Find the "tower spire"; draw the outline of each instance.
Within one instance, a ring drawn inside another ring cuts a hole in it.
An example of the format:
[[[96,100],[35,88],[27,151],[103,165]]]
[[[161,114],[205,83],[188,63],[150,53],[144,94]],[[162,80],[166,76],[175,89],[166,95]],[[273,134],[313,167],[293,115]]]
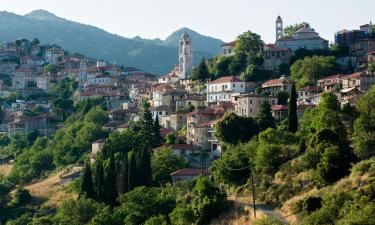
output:
[[[277,18],[276,23],[276,41],[282,38],[283,36],[283,22],[281,17],[280,14]]]

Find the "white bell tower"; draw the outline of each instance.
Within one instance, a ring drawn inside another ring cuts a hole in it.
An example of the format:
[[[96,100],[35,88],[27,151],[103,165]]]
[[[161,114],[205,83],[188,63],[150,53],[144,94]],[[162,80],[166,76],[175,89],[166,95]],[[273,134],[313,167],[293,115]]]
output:
[[[283,38],[283,22],[281,17],[279,16],[278,15],[276,22],[276,41],[282,38]]]
[[[190,36],[185,32],[184,32],[180,39],[179,48],[179,78],[181,79],[185,79],[190,77],[192,73],[193,65],[192,43]]]

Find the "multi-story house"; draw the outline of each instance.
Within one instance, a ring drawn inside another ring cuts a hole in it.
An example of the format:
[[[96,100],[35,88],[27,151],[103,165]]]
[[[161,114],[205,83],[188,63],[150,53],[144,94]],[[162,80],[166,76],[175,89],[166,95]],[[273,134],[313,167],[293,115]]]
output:
[[[314,98],[312,97],[319,93],[322,92],[323,88],[319,86],[306,86],[304,87],[299,89],[298,92],[298,104],[302,104],[311,103],[311,99]]]
[[[187,112],[182,111],[178,111],[170,114],[170,124],[169,128],[170,128],[175,131],[179,131],[180,130],[185,126],[186,126],[187,120]]]
[[[47,135],[51,134],[54,130],[52,126],[48,123],[49,119],[49,115],[48,114],[44,114],[39,116],[31,117],[21,116],[8,123],[7,128],[8,126],[8,133],[11,135],[17,133],[24,133],[29,132],[35,130],[41,135]]]
[[[222,44],[221,47],[220,52],[219,54],[223,56],[233,56],[235,54],[234,49],[236,42],[234,41],[231,42]]]
[[[346,76],[347,75],[342,74],[338,74],[336,75],[335,75],[324,77],[318,80],[317,83],[319,85],[316,85],[320,87],[324,90],[322,91],[329,91],[338,90],[342,88],[342,78]]]
[[[357,57],[357,62],[362,63],[367,63],[368,52],[375,51],[375,36],[373,37],[368,37],[356,40],[352,45],[351,43],[349,50],[350,54]]]
[[[371,74],[366,71],[360,71],[346,76],[342,78],[342,84],[343,90],[341,90],[342,93],[346,91],[349,91],[349,89],[356,89],[359,91],[364,92],[370,89],[375,83],[375,74]]]
[[[225,76],[227,77],[222,77],[210,82],[208,82],[207,87],[207,101],[209,105],[215,104],[219,102],[230,102],[231,100],[231,96],[234,94],[238,94],[245,93],[246,86],[245,81],[242,81],[239,77],[235,76]]]
[[[176,110],[181,110],[188,109],[192,107],[195,109],[201,108],[207,106],[207,98],[205,95],[195,94],[187,94],[181,99],[177,99],[176,102]]]
[[[45,61],[50,64],[58,65],[60,61],[61,61],[64,56],[64,50],[59,48],[50,48],[45,51]]]
[[[181,89],[177,89],[172,86],[168,84],[158,84],[152,88],[152,98],[153,106],[155,107],[163,105],[166,105],[172,108],[172,109],[176,109],[176,101],[180,99],[183,99],[185,95],[186,96],[187,92],[185,90]]]
[[[221,119],[226,111],[232,109],[222,105],[217,105],[209,108],[203,109],[199,109],[193,112],[187,114],[187,143],[193,144],[198,146],[206,150],[211,149],[211,143],[210,141],[212,138],[210,131],[211,125],[216,123],[220,119]]]
[[[288,78],[284,76],[281,76],[279,79],[275,79],[269,80],[263,83],[262,86],[263,91],[268,94],[275,94],[280,91],[288,91],[288,93],[291,89],[292,84],[293,86],[294,81],[293,81]]]
[[[251,117],[255,117],[259,113],[260,105],[262,102],[267,101],[270,105],[271,106],[277,105],[278,101],[277,97],[268,96],[253,94],[244,94],[239,96],[238,95],[238,100],[236,105],[235,103],[235,108],[236,114],[240,116]]]
[[[289,64],[293,53],[289,48],[279,48],[272,44],[270,44],[265,46],[264,53],[264,60],[263,67],[267,70],[271,70],[277,72],[278,72],[281,64]]]

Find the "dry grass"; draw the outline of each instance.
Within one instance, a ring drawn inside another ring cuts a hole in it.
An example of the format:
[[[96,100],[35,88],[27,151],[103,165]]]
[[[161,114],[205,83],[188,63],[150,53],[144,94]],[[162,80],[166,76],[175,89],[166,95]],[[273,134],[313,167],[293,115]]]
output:
[[[0,164],[0,175],[8,176],[10,173],[13,166],[12,164]]]
[[[56,207],[61,201],[71,199],[76,199],[78,195],[71,193],[67,193],[63,190],[63,186],[60,181],[60,177],[66,174],[67,172],[68,171],[63,171],[51,175],[47,178],[41,181],[37,182],[25,187],[27,189],[31,192],[30,193],[33,197],[47,199],[47,201],[42,205],[49,207]]]
[[[351,175],[349,176],[344,178],[338,181],[336,184],[319,189],[314,188],[306,192],[299,195],[295,196],[284,203],[284,204],[280,209],[283,214],[288,215],[293,213],[293,207],[296,202],[310,196],[323,197],[329,196],[335,193],[338,193],[352,189],[356,187],[360,184],[364,183],[367,181],[368,177],[367,175],[361,176]],[[298,223],[298,218],[294,215],[291,216],[285,219],[292,225],[297,225]]]

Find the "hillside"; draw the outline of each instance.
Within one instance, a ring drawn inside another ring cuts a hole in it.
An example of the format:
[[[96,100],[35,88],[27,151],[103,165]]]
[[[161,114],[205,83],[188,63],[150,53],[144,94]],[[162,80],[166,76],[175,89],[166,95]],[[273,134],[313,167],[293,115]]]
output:
[[[173,65],[178,62],[178,40],[182,33],[186,31],[192,36],[194,49],[195,65],[199,62],[201,57],[211,57],[217,53],[222,42],[221,40],[202,35],[187,28],[180,29],[172,33],[165,41],[158,39],[150,40],[137,37],[131,39],[122,37],[93,26],[78,23],[61,18],[47,11],[41,10],[37,10],[23,16],[7,12],[0,12],[0,42],[23,38],[31,39],[37,37],[41,42],[49,44],[56,44],[73,53],[78,52],[94,58],[101,58],[128,66],[132,66],[137,67],[147,72],[159,74],[163,74],[169,71]]]

